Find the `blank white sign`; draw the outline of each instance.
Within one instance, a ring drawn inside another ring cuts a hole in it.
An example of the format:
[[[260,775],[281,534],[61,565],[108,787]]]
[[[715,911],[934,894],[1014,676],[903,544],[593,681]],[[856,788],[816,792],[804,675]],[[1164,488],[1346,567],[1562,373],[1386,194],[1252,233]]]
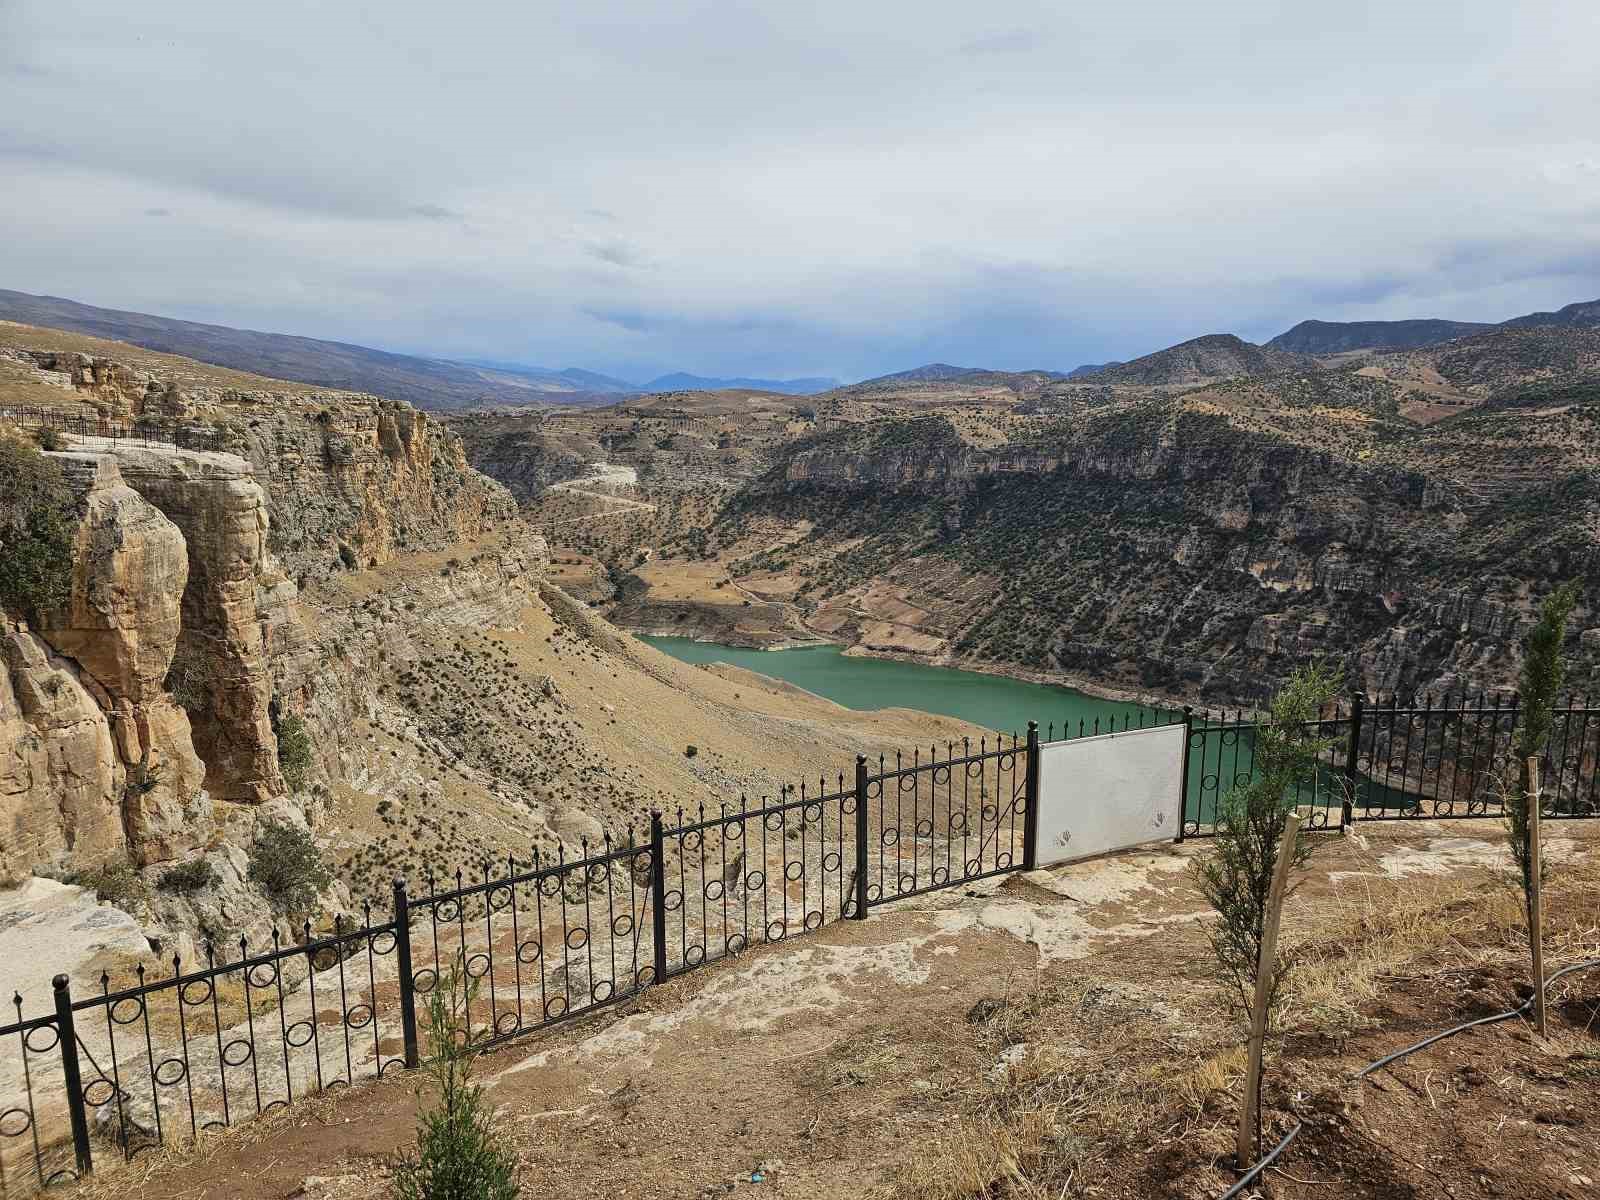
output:
[[[1177,836],[1186,727],[1173,725],[1046,744],[1040,751],[1040,810],[1038,816],[1037,862],[1042,866],[1103,854]]]

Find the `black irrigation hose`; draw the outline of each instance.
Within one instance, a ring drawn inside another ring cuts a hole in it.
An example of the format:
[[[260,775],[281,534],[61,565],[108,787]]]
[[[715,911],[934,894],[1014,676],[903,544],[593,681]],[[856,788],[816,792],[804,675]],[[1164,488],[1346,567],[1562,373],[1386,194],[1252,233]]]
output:
[[[1360,1080],[1398,1060],[1466,1030],[1515,1018],[1526,1013],[1536,999],[1530,995],[1522,1004],[1511,1010],[1470,1021],[1448,1029],[1379,1059],[1364,1068],[1354,1076],[1352,1080]],[[1295,1139],[1303,1129],[1303,1124],[1297,1122],[1286,1136],[1224,1195],[1219,1200],[1232,1200],[1254,1181]],[[1600,959],[1593,959],[1567,966],[1549,976],[1546,986],[1569,974],[1600,967]]]

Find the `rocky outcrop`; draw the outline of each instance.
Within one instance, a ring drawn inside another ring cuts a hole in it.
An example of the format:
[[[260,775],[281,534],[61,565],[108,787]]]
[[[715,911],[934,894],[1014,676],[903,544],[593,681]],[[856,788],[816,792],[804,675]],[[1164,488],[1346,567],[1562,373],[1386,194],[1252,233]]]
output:
[[[285,786],[277,761],[277,744],[271,720],[270,631],[284,624],[284,610],[293,605],[294,590],[266,550],[270,520],[267,499],[247,461],[229,454],[120,446],[113,452],[125,478],[183,534],[190,568],[182,596],[179,654],[199,675],[188,701],[195,747],[205,764],[206,785],[218,799],[255,803],[283,793]]]
[[[68,869],[98,865],[125,851],[126,837],[119,803],[128,775],[111,733],[110,720],[69,663],[52,655],[48,645],[22,627],[9,626],[0,632],[0,811],[0,886],[14,885],[38,868]]]
[[[164,687],[180,632],[180,610],[189,568],[185,539],[174,524],[126,483],[114,459],[96,454],[61,455],[67,479],[82,490],[81,517],[75,538],[71,598],[36,630],[12,624],[4,632],[4,678],[0,682],[0,793],[4,800],[4,854],[0,874],[14,879],[34,865],[94,866],[125,853],[139,863],[168,860],[193,847],[208,832],[202,790],[203,769],[192,742],[189,718]]]
[[[324,396],[319,407],[272,408],[249,420],[243,449],[268,497],[273,519],[270,547],[290,577],[301,583],[344,570],[382,565],[399,554],[441,550],[496,528],[514,515],[517,505],[505,488],[472,470],[460,439],[424,414],[403,404],[366,398]]]

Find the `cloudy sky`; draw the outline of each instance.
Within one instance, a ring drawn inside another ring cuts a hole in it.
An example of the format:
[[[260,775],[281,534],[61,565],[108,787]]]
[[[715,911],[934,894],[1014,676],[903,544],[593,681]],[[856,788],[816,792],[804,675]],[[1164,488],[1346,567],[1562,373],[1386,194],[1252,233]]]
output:
[[[855,378],[932,361],[1064,369],[1220,330],[1262,340],[1304,317],[1495,319],[1600,295],[1600,4],[1592,0],[1340,0],[1135,0],[1111,6],[1052,0],[751,0],[741,3],[682,0],[271,0],[0,0],[0,286],[175,316],[429,353],[596,369],[641,378],[662,370]]]

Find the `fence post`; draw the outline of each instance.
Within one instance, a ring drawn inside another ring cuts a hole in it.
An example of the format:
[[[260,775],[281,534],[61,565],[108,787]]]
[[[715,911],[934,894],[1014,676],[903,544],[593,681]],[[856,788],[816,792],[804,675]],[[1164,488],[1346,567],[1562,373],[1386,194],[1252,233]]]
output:
[[[667,976],[666,916],[665,899],[665,839],[661,812],[653,809],[651,816],[651,896],[653,932],[653,984],[665,983]]]
[[[1540,1037],[1547,1036],[1547,1016],[1546,985],[1543,956],[1543,923],[1542,880],[1543,870],[1541,822],[1542,798],[1540,778],[1540,758],[1533,756],[1526,759],[1528,786],[1523,798],[1527,814],[1527,847],[1528,889],[1527,900],[1534,993],[1535,1026]]]
[[[1185,839],[1185,821],[1189,789],[1191,740],[1193,724],[1193,705],[1185,705],[1183,709],[1184,736],[1180,777],[1180,790],[1177,827],[1174,841],[1181,844]]]
[[[857,754],[855,783],[856,855],[854,920],[865,920],[867,916],[868,894],[868,824],[867,801],[868,782],[867,759],[864,754]]]
[[[1037,868],[1037,843],[1039,823],[1040,785],[1040,745],[1038,724],[1037,720],[1029,720],[1027,731],[1028,761],[1025,778],[1025,813],[1023,869],[1029,872]]]
[[[81,1179],[92,1173],[92,1158],[78,1055],[78,1043],[76,1038],[69,977],[65,974],[58,974],[52,979],[65,1087],[78,1175]]]
[[[1250,1165],[1252,1132],[1259,1152],[1259,1099],[1265,1036],[1269,1013],[1272,981],[1276,971],[1276,954],[1282,908],[1302,818],[1297,811],[1287,814],[1270,885],[1256,967],[1245,1089],[1236,1143],[1237,1166],[1242,1171]]]
[[[399,988],[400,1010],[404,1049],[404,1064],[407,1069],[416,1069],[420,1064],[410,933],[409,902],[404,877],[396,876],[393,881],[393,914]]]
[[[1364,691],[1358,690],[1353,693],[1351,713],[1351,729],[1344,772],[1346,783],[1346,792],[1342,802],[1340,828],[1341,832],[1353,822],[1353,798],[1357,787],[1359,743],[1362,728],[1365,703]]]

